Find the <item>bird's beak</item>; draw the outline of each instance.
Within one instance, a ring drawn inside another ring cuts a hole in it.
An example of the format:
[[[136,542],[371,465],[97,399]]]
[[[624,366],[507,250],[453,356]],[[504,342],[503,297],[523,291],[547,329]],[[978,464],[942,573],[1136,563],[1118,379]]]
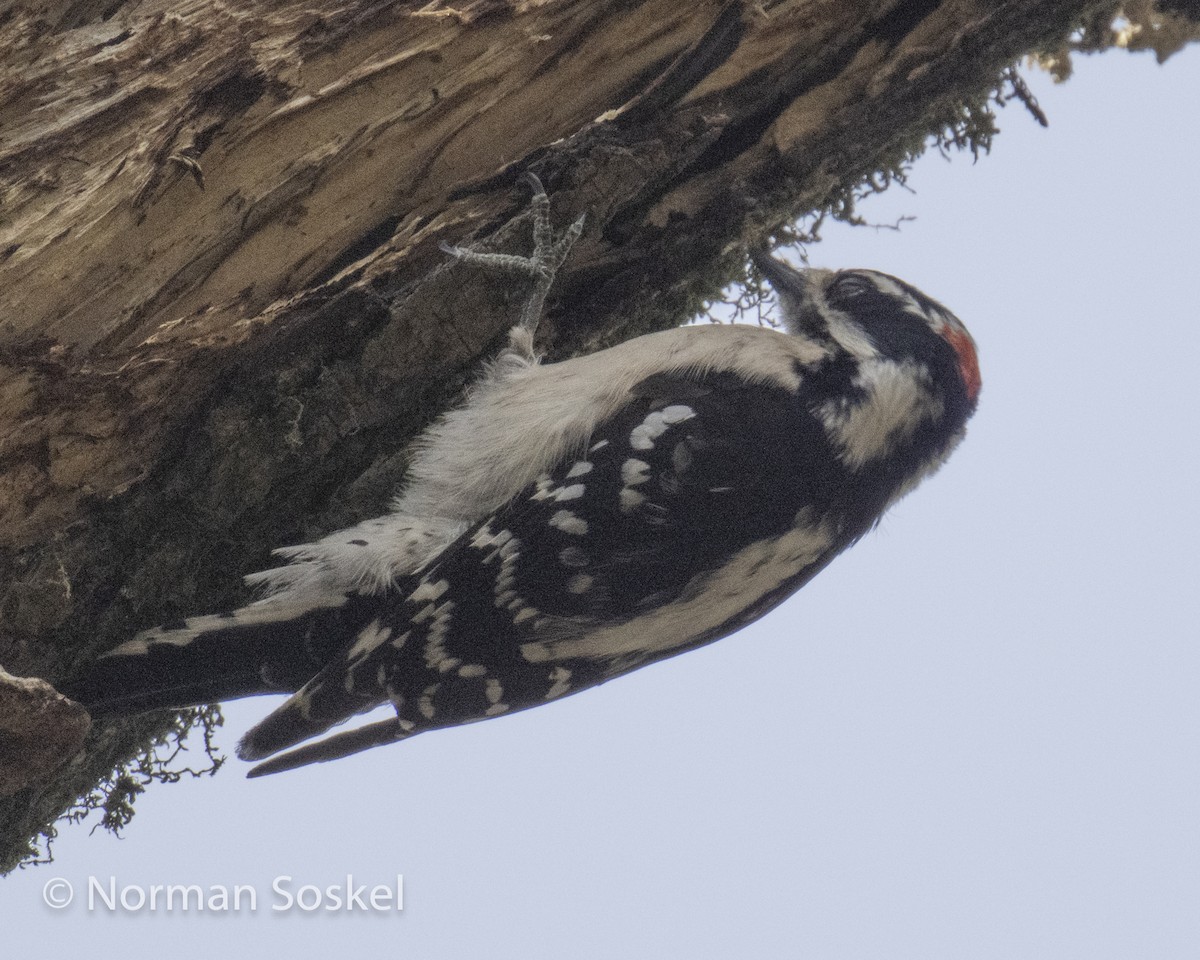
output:
[[[804,284],[802,271],[798,271],[774,257],[764,248],[750,250],[750,259],[755,266],[771,283],[780,292],[780,287],[790,288],[796,286],[802,288]]]
[[[764,248],[750,251],[750,259],[757,269],[770,283],[780,301],[785,326],[790,332],[817,335],[827,335],[827,330],[816,302],[815,292],[829,271],[818,269],[796,269],[772,256]]]

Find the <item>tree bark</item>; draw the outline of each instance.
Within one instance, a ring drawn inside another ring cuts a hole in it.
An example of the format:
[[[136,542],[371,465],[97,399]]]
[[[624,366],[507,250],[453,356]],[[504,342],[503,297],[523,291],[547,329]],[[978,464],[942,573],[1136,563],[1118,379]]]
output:
[[[791,0],[678,4],[675,0],[470,0],[459,4],[343,0],[24,0],[0,13],[0,324],[0,664],[15,673],[54,678],[155,622],[245,602],[240,576],[268,564],[268,552],[384,511],[405,470],[405,444],[452,401],[513,320],[521,291],[447,262],[439,241],[528,249],[527,194],[516,178],[531,169],[545,180],[560,225],[587,211],[587,227],[554,288],[539,338],[553,360],[687,319],[743,272],[744,249],[806,212],[845,208],[862,184],[892,176],[932,137],[985,149],[991,130],[986,102],[1019,55],[1060,47],[1076,23],[1113,16],[1113,5],[1082,0]],[[86,750],[59,773],[0,802],[0,861],[11,865],[82,794],[101,804],[119,780],[110,772],[181,729],[176,718],[141,719],[92,731]]]

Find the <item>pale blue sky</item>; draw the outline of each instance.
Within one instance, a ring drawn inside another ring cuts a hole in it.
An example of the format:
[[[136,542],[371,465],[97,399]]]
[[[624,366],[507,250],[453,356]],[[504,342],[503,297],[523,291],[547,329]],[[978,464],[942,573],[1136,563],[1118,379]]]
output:
[[[993,155],[977,163],[926,156],[912,178],[916,196],[897,189],[863,211],[880,222],[915,214],[902,232],[834,229],[809,254],[816,265],[877,267],[909,280],[959,313],[979,342],[985,388],[968,439],[946,468],[889,514],[879,529],[773,614],[735,637],[542,709],[430,736],[335,763],[251,783],[236,760],[218,777],[150,791],[124,841],[67,828],[55,847],[56,863],[0,881],[0,922],[7,956],[87,951],[131,959],[286,951],[297,958],[359,953],[417,960],[790,957],[901,960],[1194,958],[1200,950],[1200,559],[1197,256],[1200,52],[1193,48],[1159,69],[1148,55],[1113,54],[1080,62],[1076,78],[1058,88],[1036,72],[1028,77],[1052,121],[1043,131],[1015,104],[1004,111]],[[189,915],[85,909],[90,876],[118,884],[250,884],[260,893],[257,913]],[[405,875],[404,913],[272,913],[271,879],[290,874],[293,886],[344,884],[347,872],[369,886]],[[269,704],[259,699],[227,707],[226,750]],[[58,913],[42,904],[42,886],[55,877],[74,884],[78,900]]]

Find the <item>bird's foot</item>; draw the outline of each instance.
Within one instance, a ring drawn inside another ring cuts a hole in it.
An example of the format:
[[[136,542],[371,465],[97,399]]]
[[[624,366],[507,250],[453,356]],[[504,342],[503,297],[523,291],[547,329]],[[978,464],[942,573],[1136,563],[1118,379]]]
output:
[[[530,277],[535,286],[523,306],[518,326],[531,337],[539,321],[547,295],[559,268],[565,260],[571,248],[582,232],[586,215],[582,215],[555,240],[550,217],[550,204],[541,181],[534,173],[526,173],[523,178],[533,190],[532,205],[534,248],[531,256],[478,252],[470,249],[442,243],[442,249],[462,262],[478,266],[487,270],[519,274]]]

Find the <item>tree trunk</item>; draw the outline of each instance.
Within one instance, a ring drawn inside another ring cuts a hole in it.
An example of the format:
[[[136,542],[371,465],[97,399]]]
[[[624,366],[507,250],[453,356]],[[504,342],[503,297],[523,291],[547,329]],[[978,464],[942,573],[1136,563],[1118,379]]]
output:
[[[24,0],[0,13],[0,415],[0,663],[13,673],[56,678],[137,631],[163,620],[245,602],[240,576],[266,565],[271,547],[303,541],[384,510],[406,467],[405,443],[449,404],[511,323],[521,291],[447,262],[439,241],[528,249],[527,194],[516,178],[531,169],[546,182],[560,226],[586,210],[588,225],[552,292],[541,342],[553,359],[687,319],[743,272],[743,250],[807,211],[844,210],[865,182],[888,180],[932,137],[984,149],[991,131],[987,100],[1019,55],[1058,47],[1085,17],[1111,23],[1113,5],[1075,0],[857,0],[678,3],[674,0],[466,0],[457,6],[374,0]],[[148,745],[176,737],[195,716],[106,724],[59,774],[0,802],[0,866],[13,863],[62,811],[88,792],[119,822],[137,785],[110,773],[132,760],[149,777]]]

